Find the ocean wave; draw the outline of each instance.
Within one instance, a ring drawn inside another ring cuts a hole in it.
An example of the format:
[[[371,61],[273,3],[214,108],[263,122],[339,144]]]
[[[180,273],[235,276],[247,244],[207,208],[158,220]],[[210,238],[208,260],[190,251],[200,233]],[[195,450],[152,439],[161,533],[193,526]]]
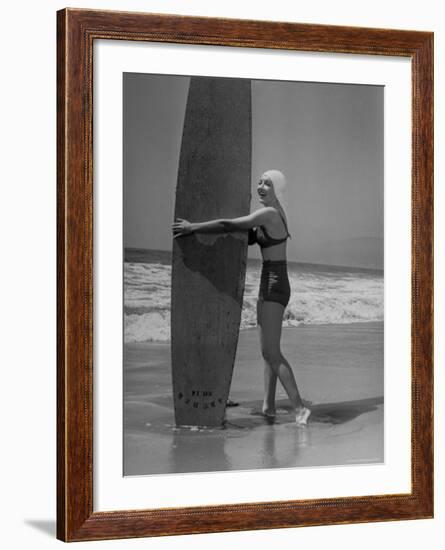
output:
[[[284,315],[283,326],[293,327],[303,325],[356,323],[383,320],[383,277],[374,274],[341,272],[329,273],[299,271],[297,266],[288,270],[292,292],[290,301]],[[170,341],[171,266],[159,264],[125,263],[124,274],[125,286],[124,290],[125,332],[125,342]],[[260,272],[258,266],[248,266],[246,278],[240,329],[248,329],[256,326],[256,305]]]
[[[140,314],[124,314],[124,340],[126,343],[135,342],[160,341],[170,341],[170,311],[156,312]]]

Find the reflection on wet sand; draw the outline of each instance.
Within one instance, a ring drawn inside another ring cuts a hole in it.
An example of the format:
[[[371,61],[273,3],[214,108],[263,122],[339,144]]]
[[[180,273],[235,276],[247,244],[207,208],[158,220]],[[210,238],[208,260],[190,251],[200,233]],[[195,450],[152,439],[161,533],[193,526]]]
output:
[[[233,469],[230,464],[230,460],[225,451],[225,438],[215,433],[214,429],[204,429],[193,431],[193,428],[175,428],[173,434],[170,450],[168,458],[170,472],[195,472],[218,471],[225,471]]]
[[[294,358],[295,372],[312,412],[307,427],[296,426],[287,399],[277,399],[277,415],[271,419],[261,414],[262,377],[255,332],[241,333],[232,386],[232,396],[240,406],[226,409],[226,422],[222,428],[176,427],[174,421],[168,346],[130,345],[126,352],[127,363],[124,379],[124,475],[138,475],[302,467],[383,462],[383,326],[373,323],[368,332],[363,324],[356,331],[353,325],[284,330],[283,336],[286,356]],[[330,353],[333,340],[343,342],[337,347],[335,357]],[[143,360],[144,354],[151,359],[149,364]],[[304,364],[298,361],[299,356],[304,358]]]

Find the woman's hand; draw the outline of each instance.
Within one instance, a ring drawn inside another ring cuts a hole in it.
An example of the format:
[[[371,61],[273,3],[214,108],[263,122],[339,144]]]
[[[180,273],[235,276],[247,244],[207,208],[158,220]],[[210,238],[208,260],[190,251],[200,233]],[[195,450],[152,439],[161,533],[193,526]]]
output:
[[[188,221],[184,219],[178,218],[177,218],[175,223],[172,224],[173,237],[174,239],[180,237],[184,236],[189,235],[193,232],[192,224]]]

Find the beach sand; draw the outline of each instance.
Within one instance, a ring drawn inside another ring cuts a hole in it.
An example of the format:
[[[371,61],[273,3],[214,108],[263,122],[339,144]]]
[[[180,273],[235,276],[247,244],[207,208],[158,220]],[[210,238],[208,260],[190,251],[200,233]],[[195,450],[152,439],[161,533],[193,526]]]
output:
[[[171,392],[170,343],[133,343],[125,345],[124,384],[124,475],[138,475],[339,465],[378,463],[384,461],[383,402],[383,322],[343,325],[318,325],[283,328],[282,351],[292,366],[302,397],[308,402],[312,412],[307,427],[296,427],[285,392],[279,384],[277,390],[277,414],[275,419],[267,419],[260,414],[263,390],[263,366],[256,330],[241,331],[232,381],[230,398],[240,404],[226,409],[227,424],[222,429],[176,428],[174,424],[173,403]]]

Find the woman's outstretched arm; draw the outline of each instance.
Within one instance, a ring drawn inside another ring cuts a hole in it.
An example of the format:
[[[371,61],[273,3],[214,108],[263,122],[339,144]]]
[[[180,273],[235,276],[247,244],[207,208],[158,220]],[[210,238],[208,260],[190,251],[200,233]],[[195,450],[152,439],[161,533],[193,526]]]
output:
[[[275,209],[271,207],[264,207],[246,216],[230,219],[219,219],[202,222],[192,223],[178,217],[176,222],[172,224],[174,238],[185,236],[192,233],[220,233],[233,232],[247,230],[253,227],[264,224],[272,218],[276,213]]]

